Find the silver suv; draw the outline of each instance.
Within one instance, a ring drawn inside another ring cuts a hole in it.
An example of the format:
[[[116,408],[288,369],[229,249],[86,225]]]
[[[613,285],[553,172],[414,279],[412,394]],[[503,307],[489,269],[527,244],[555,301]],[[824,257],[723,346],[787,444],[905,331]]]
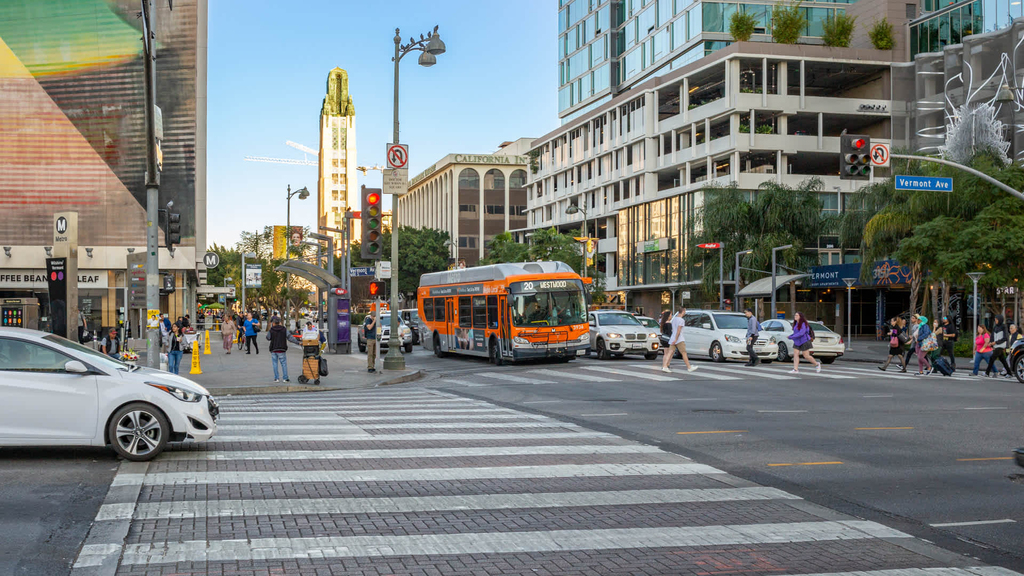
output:
[[[647,360],[656,359],[660,347],[658,331],[646,327],[632,314],[617,310],[599,310],[588,313],[591,347],[599,359],[608,359],[613,356],[621,357],[625,354],[643,354]]]

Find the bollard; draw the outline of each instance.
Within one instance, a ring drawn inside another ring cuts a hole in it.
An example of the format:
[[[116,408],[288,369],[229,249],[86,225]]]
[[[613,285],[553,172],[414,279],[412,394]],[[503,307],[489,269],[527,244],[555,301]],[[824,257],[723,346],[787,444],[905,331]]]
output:
[[[193,345],[191,356],[192,361],[191,366],[190,375],[202,374],[200,363],[200,353],[196,350],[197,346]]]
[[[203,355],[211,355],[209,330],[207,329],[205,332],[204,336]]]

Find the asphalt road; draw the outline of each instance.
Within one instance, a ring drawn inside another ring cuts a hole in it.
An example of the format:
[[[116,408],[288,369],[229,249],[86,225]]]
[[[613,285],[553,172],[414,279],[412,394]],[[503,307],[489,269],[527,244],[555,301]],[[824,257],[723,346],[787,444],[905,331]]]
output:
[[[759,483],[788,490],[820,504],[921,536],[949,549],[1017,570],[1024,570],[1024,473],[1010,458],[1012,449],[1024,444],[1024,388],[1016,380],[979,378],[958,374],[951,378],[879,372],[875,365],[840,361],[818,374],[806,363],[797,377],[787,373],[791,366],[775,363],[752,372],[738,363],[718,364],[697,360],[698,372],[686,373],[680,360],[674,361],[674,374],[662,374],[659,362],[646,362],[639,356],[607,361],[580,359],[568,364],[529,364],[496,368],[477,358],[433,358],[420,351],[409,362],[432,373],[422,384],[554,416],[660,446]]]
[[[0,575],[34,576],[67,574],[106,494],[117,467],[117,460],[112,452],[104,449],[0,448]]]

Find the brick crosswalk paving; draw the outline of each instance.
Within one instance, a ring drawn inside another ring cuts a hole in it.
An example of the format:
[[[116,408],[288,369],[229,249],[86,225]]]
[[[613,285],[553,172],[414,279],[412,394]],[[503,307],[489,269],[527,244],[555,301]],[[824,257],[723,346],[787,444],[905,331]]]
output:
[[[129,522],[123,542],[86,545],[75,566],[83,575],[104,556],[116,558],[116,574],[124,576],[277,575],[679,574],[693,576],[771,574],[878,576],[1010,576],[1013,572],[954,555],[884,525],[842,515],[777,489],[760,486],[675,454],[568,423],[438,391],[406,389],[224,399],[217,442],[176,446],[146,466],[121,469],[110,490],[138,494],[134,501],[104,504],[93,530],[112,520]]]

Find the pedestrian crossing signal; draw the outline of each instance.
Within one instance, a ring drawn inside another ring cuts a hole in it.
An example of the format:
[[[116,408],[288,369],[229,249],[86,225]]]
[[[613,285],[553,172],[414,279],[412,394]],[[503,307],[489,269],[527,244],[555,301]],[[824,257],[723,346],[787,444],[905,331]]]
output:
[[[369,285],[369,292],[371,297],[375,298],[383,296],[386,292],[386,283],[383,281],[371,281]]]

